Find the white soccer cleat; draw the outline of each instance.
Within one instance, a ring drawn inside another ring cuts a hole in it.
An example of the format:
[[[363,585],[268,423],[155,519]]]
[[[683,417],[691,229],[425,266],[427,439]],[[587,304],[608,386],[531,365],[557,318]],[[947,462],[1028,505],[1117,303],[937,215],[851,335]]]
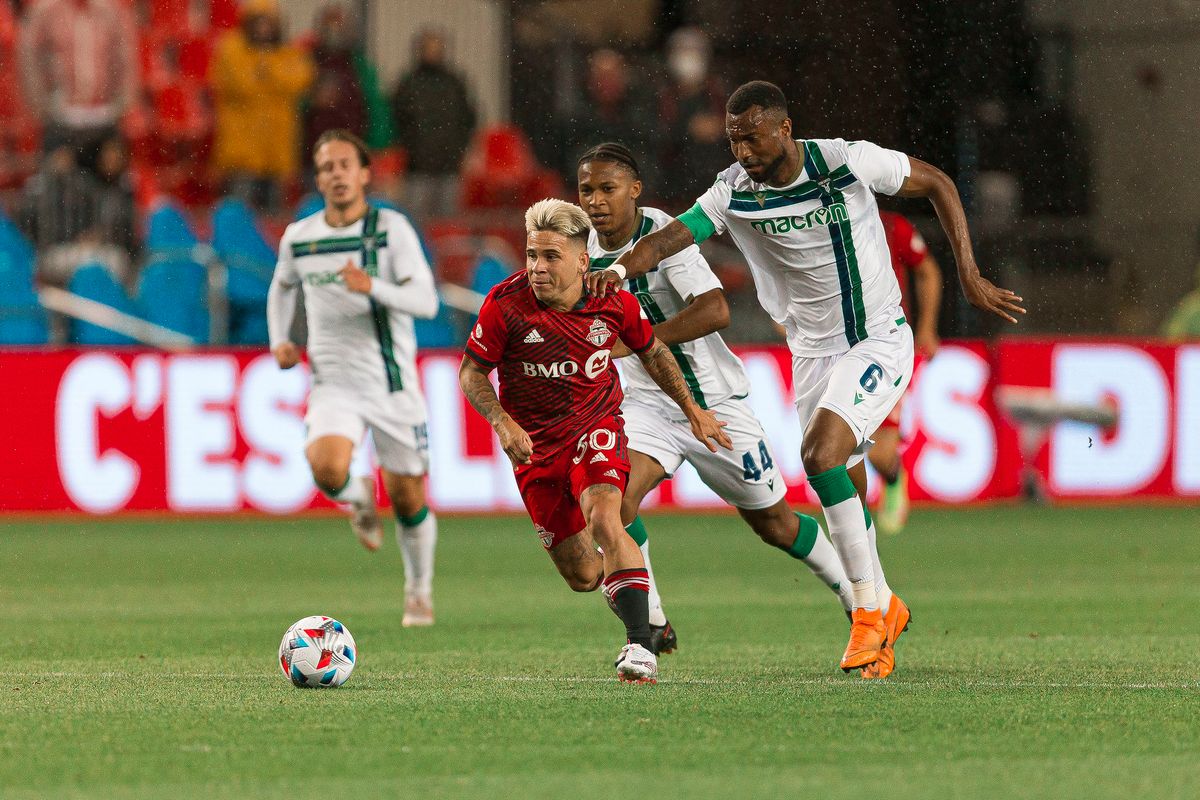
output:
[[[434,624],[434,616],[431,598],[410,595],[406,597],[404,614],[402,620],[402,627],[426,627]]]
[[[657,660],[655,655],[647,649],[639,644],[629,643],[622,648],[615,663],[618,678],[621,682],[636,683],[657,683]]]
[[[368,550],[373,552],[378,550],[381,546],[383,541],[383,529],[377,512],[375,499],[376,495],[374,477],[364,476],[359,478],[363,483],[364,500],[351,503],[351,526],[361,544]]]

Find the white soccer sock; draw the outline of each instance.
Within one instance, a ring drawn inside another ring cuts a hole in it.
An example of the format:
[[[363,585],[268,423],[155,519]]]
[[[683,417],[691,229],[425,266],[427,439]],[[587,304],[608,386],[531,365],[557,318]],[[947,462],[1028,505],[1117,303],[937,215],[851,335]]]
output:
[[[880,610],[886,615],[890,604],[892,593],[887,583],[877,550],[877,531],[873,521],[867,528],[868,537],[872,558],[875,589]]]
[[[420,512],[415,516],[420,518],[415,525],[409,526],[397,519],[396,537],[402,553],[405,573],[405,590],[407,595],[415,595],[427,599],[431,597],[434,568],[434,555],[437,537],[437,526],[435,514],[426,508],[423,517]]]
[[[820,579],[837,594],[842,605],[848,612],[854,608],[849,581],[836,551],[818,525],[817,537],[809,554],[801,559],[811,570]]]
[[[854,607],[872,610],[878,608],[878,600],[875,590],[872,553],[866,529],[862,505],[856,494],[830,507],[823,508],[829,529],[830,538],[850,581]]]
[[[662,601],[657,588],[651,564],[649,552],[649,540],[640,545],[648,576],[649,582],[648,600],[649,604],[649,621],[651,625],[662,626],[666,624],[665,612],[662,607]]]
[[[327,497],[336,502],[344,504],[361,503],[368,499],[365,492],[364,482],[360,476],[351,475],[348,476],[346,484],[337,492],[333,494],[325,493]]]

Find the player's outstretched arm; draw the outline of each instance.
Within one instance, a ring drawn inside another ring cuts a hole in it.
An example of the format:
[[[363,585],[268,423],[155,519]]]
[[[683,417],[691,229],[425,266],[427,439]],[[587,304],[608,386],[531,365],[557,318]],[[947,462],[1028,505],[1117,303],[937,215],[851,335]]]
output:
[[[533,447],[530,437],[503,409],[488,376],[491,370],[479,365],[468,356],[464,356],[460,365],[460,388],[474,409],[488,421],[495,431],[505,452],[514,466],[531,462]]]
[[[701,408],[693,401],[676,361],[667,347],[656,338],[652,344],[638,355],[647,372],[659,387],[680,407],[689,421],[694,436],[712,452],[716,452],[716,444],[731,450],[733,444],[723,429],[727,423],[717,420],[712,412]]]
[[[589,291],[602,298],[608,291],[619,289],[623,280],[642,276],[646,274],[663,260],[678,253],[695,242],[692,232],[680,222],[673,220],[663,228],[639,240],[632,249],[620,257],[610,268],[589,273],[587,279]]]
[[[730,323],[730,313],[724,293],[721,289],[712,289],[692,299],[687,307],[666,321],[653,326],[655,337],[665,345],[679,344],[695,340],[728,327]],[[633,353],[621,341],[612,350],[612,358],[627,357]]]
[[[1012,314],[1025,314],[1027,310],[1021,305],[1023,299],[1010,290],[999,288],[981,276],[974,257],[965,213],[957,190],[953,182],[944,172],[920,160],[910,156],[911,173],[897,194],[906,197],[924,197],[929,199],[950,242],[957,264],[959,279],[965,295],[971,304],[980,309],[997,315],[1015,324],[1017,320]]]

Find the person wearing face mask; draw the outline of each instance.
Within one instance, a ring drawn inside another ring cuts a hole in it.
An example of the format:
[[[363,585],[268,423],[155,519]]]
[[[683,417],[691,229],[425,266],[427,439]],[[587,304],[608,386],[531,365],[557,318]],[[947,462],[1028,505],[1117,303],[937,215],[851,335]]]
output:
[[[301,132],[299,100],[313,80],[313,63],[302,49],[284,42],[277,0],[249,0],[242,6],[240,26],[225,33],[216,45],[210,71],[215,110],[215,124],[212,169],[230,195],[238,196],[261,208],[277,210],[282,202],[282,184],[295,179],[300,167],[299,151]]]
[[[316,16],[310,51],[316,71],[312,87],[305,101],[303,114],[304,138],[302,152],[311,152],[320,133],[332,129],[349,130],[361,138],[373,149],[387,148],[392,136],[391,119],[379,89],[376,71],[363,52],[357,27],[341,5],[330,4],[323,7]]]
[[[707,189],[705,178],[720,171],[725,165],[724,99],[728,93],[720,79],[710,73],[711,49],[708,37],[699,29],[690,27],[676,30],[668,40],[666,59],[669,81],[659,95],[659,116],[666,133],[659,154],[663,187],[668,193],[664,201],[686,203]]]

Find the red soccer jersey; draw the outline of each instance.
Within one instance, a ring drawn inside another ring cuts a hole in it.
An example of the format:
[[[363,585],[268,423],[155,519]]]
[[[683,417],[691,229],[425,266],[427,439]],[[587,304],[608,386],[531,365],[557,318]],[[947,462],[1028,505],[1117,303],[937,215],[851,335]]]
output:
[[[902,292],[902,302],[905,313],[909,315],[910,309],[908,299],[910,291],[910,283],[909,270],[916,268],[928,255],[927,247],[919,232],[903,215],[893,212],[881,211],[880,215],[882,220],[894,270]]]
[[[526,274],[522,271],[493,288],[486,299],[464,352],[483,367],[499,369],[499,399],[504,410],[527,432],[533,443],[533,463],[545,462],[566,446],[574,447],[580,435],[608,416],[619,414],[623,395],[616,367],[611,363],[610,352],[619,337],[633,352],[643,352],[655,339],[635,297],[624,290],[598,298],[588,294],[571,311],[561,312],[550,309],[535,298]]]

